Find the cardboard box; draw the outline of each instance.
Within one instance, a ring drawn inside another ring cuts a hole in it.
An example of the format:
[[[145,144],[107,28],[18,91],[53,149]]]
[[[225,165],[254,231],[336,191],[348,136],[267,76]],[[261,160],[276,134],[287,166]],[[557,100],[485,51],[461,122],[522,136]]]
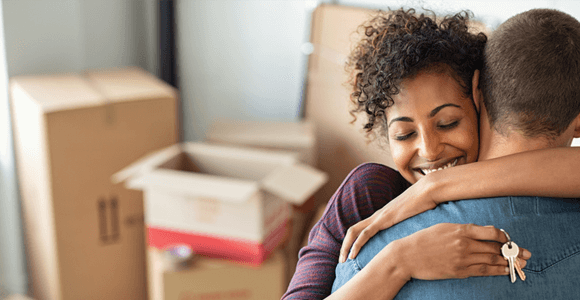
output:
[[[268,300],[280,299],[286,288],[284,284],[284,255],[278,251],[273,254],[270,258],[258,267],[246,266],[223,260],[201,257],[197,257],[188,269],[176,271],[167,271],[161,250],[150,248],[148,252],[149,292],[150,300],[191,300],[210,299],[233,300]]]
[[[146,299],[145,248],[142,193],[126,189],[120,184],[112,184],[110,178],[112,174],[147,153],[176,143],[178,137],[176,112],[177,106],[177,94],[175,90],[137,67],[77,74],[13,77],[10,83],[17,168],[19,179],[31,296],[38,299]]]
[[[316,8],[312,16],[311,41],[315,51],[309,56],[305,112],[305,118],[315,126],[316,132],[318,159],[318,167],[329,175],[329,181],[316,196],[327,202],[351,170],[360,164],[366,162],[376,162],[395,167],[387,144],[373,143],[369,144],[362,127],[365,117],[359,117],[356,122],[352,124],[353,118],[350,114],[350,94],[351,88],[348,84],[348,75],[344,69],[346,60],[351,50],[361,37],[357,32],[358,27],[366,21],[374,14],[374,10],[340,5],[322,4]]]
[[[235,145],[297,153],[300,161],[313,167],[317,164],[315,128],[312,123],[307,121],[289,122],[245,121],[221,120],[213,123],[206,136],[207,142]],[[292,231],[286,245],[283,250],[286,256],[287,268],[287,281],[289,282],[295,270],[298,258],[298,253],[302,241],[307,234],[307,227],[313,217],[315,208],[322,200],[312,197],[300,206],[293,206],[291,211]]]
[[[316,168],[316,146],[315,129],[312,123],[306,121],[292,122],[267,122],[245,121],[222,120],[213,123],[206,135],[206,142],[228,144],[284,151],[290,151],[298,153],[300,161]]]
[[[179,241],[189,243],[197,253],[225,257],[259,265],[275,246],[282,241],[285,225],[289,217],[289,203],[300,205],[315,193],[327,180],[326,174],[299,162],[296,154],[268,150],[237,147],[204,143],[185,143],[172,146],[150,155],[115,174],[112,182],[126,181],[127,187],[145,191],[146,212],[145,213],[150,245],[161,248]]]

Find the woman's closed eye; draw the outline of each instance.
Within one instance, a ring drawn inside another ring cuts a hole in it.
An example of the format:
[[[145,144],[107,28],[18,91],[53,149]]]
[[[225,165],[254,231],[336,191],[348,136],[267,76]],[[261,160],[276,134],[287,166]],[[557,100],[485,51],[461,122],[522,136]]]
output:
[[[399,134],[395,135],[394,139],[398,141],[404,141],[408,139],[414,135],[415,133],[414,131],[406,134]]]
[[[438,125],[439,128],[446,129],[451,129],[457,127],[459,124],[459,120],[457,120],[455,121]]]

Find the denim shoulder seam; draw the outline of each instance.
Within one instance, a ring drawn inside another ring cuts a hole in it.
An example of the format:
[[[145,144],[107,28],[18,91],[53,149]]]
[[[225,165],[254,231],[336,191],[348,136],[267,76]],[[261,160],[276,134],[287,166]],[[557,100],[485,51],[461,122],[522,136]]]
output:
[[[352,267],[355,273],[356,274],[361,271],[362,268],[361,268],[356,259],[356,258],[351,260],[352,264],[351,262],[351,267]]]

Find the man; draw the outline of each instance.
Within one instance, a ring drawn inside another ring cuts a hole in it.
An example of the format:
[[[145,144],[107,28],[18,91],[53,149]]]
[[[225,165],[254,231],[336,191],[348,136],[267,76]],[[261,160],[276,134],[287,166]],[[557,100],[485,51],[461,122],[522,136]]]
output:
[[[512,17],[500,26],[491,36],[486,47],[486,63],[481,75],[481,93],[474,93],[474,100],[479,101],[483,97],[480,132],[481,136],[480,161],[524,151],[554,147],[570,146],[572,139],[580,133],[580,23],[569,15],[553,10],[531,10]],[[397,296],[403,299],[487,299],[515,297],[519,298],[560,299],[577,298],[580,294],[580,236],[576,232],[580,222],[580,201],[576,199],[557,199],[533,197],[502,197],[484,199],[450,202],[404,221],[384,231],[380,232],[365,245],[355,259],[337,267],[337,276],[333,290],[337,289],[366,266],[375,255],[391,242],[433,225],[444,222],[489,225],[505,229],[516,243],[532,252],[533,256],[525,267],[526,281],[519,280],[512,284],[508,277],[501,276],[432,281],[411,280],[402,288]]]

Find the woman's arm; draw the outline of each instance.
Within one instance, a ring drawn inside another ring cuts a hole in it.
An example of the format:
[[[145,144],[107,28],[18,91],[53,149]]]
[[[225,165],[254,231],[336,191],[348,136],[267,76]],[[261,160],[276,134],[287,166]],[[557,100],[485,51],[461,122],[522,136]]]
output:
[[[345,260],[348,253],[354,258],[362,246],[379,231],[390,227],[408,218],[436,207],[439,203],[467,199],[503,196],[524,196],[529,195],[551,197],[580,197],[580,148],[574,147],[562,147],[524,152],[438,171],[428,174],[369,218],[362,221],[350,228],[343,242],[340,257],[341,262]]]
[[[432,280],[481,276],[508,275],[507,261],[503,259],[500,249],[501,244],[507,242],[506,236],[498,229],[492,226],[481,226],[470,224],[462,224],[440,223],[419,231],[413,234],[389,244],[384,248],[359,272],[327,299],[393,299],[406,282],[412,278],[424,280]],[[522,248],[519,255],[522,266],[531,256],[530,252]]]
[[[502,196],[524,196],[531,195],[536,196],[574,198],[580,197],[580,147],[561,147],[524,152],[452,168],[431,173],[425,177],[429,195],[435,203],[465,199]]]
[[[392,199],[401,193],[408,187],[408,183],[395,171],[385,166],[377,164],[363,164],[352,171],[337,190],[330,200],[322,217],[311,231],[308,245],[300,251],[300,255],[296,270],[287,291],[282,299],[323,299],[329,295],[331,291],[340,248],[346,232],[349,227],[370,216],[377,210],[385,205]]]
[[[393,299],[399,291],[410,279],[408,272],[401,264],[397,264],[402,258],[398,255],[402,252],[398,246],[398,240],[386,246],[377,256],[370,261],[370,263],[345,284],[329,296],[326,300],[349,299]]]

